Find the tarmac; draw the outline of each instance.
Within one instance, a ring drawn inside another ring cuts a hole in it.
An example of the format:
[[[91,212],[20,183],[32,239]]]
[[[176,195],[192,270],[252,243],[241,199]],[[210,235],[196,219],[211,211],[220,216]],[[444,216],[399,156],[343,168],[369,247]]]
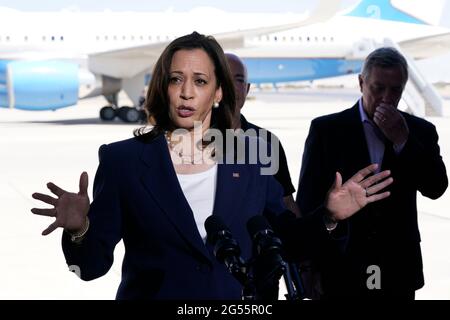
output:
[[[92,200],[92,183],[98,163],[98,148],[103,144],[132,137],[133,129],[140,126],[135,124],[125,124],[117,120],[108,124],[98,119],[99,110],[105,103],[103,97],[82,101],[76,106],[54,111],[29,112],[20,110],[0,109],[0,214],[2,224],[0,235],[0,299],[114,299],[120,280],[121,262],[124,250],[122,242],[116,248],[114,265],[104,277],[85,283],[68,270],[60,245],[62,229],[59,229],[44,238],[40,233],[53,221],[48,218],[34,215],[29,211],[32,207],[44,207],[30,196],[34,192],[47,192],[46,183],[52,181],[62,188],[77,192],[79,176],[82,171],[87,171],[90,179],[89,194]],[[242,110],[248,120],[275,133],[283,144],[287,157],[293,183],[297,187],[304,144],[311,120],[317,116],[340,111],[353,105],[359,96],[358,89],[326,89],[304,88],[288,90],[253,92]],[[446,300],[450,299],[450,213],[450,190],[445,193],[439,200],[431,200],[418,195],[419,225],[421,231],[425,278],[425,287],[416,292],[416,300]],[[450,170],[450,99],[444,101],[444,116],[425,118],[436,126],[440,139],[441,152],[448,170]]]

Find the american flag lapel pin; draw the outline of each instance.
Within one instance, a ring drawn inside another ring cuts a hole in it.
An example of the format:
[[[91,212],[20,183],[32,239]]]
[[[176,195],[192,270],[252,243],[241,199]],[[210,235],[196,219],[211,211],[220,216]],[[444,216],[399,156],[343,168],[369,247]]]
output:
[[[233,178],[239,178],[240,176],[239,172],[233,172],[233,176],[232,174]]]

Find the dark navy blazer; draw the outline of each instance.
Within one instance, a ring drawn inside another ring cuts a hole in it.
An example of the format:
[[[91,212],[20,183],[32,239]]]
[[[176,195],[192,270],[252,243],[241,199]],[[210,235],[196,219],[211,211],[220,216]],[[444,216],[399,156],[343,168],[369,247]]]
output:
[[[125,249],[122,270],[122,279],[117,294],[117,299],[241,299],[241,286],[214,257],[211,246],[205,245],[198,231],[193,214],[179,184],[164,137],[160,136],[147,143],[135,138],[102,146],[99,151],[100,163],[94,180],[94,195],[89,214],[91,225],[81,244],[71,243],[67,232],[63,233],[62,246],[68,265],[79,265],[82,280],[91,280],[106,274],[113,262],[113,252],[116,244],[123,238]],[[281,185],[271,176],[260,175],[260,165],[218,164],[216,195],[212,214],[219,215],[230,229],[235,239],[239,242],[244,260],[251,255],[251,240],[246,229],[248,219],[267,210],[278,214],[284,210]]]

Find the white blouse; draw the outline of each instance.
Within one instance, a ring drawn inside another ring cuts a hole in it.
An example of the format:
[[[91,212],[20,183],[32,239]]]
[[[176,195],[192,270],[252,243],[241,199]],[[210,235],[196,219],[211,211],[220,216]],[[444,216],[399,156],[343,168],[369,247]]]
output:
[[[199,233],[205,243],[206,241],[206,230],[204,225],[205,221],[213,212],[214,202],[216,190],[217,174],[217,163],[213,167],[203,172],[191,174],[177,174],[177,177],[183,191],[185,197],[193,212]]]

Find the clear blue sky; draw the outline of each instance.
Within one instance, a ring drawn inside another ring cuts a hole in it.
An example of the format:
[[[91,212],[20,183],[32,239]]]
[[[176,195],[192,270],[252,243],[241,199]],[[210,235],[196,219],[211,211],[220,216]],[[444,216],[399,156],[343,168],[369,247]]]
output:
[[[176,11],[185,11],[200,6],[209,6],[228,11],[249,12],[293,12],[300,13],[315,7],[317,0],[250,0],[161,0],[62,0],[0,0],[0,7],[7,7],[25,11],[59,11],[65,8],[77,8],[82,11],[103,11],[107,9],[114,11],[160,11],[165,10],[171,7]],[[343,3],[355,3],[357,0],[344,0]]]

